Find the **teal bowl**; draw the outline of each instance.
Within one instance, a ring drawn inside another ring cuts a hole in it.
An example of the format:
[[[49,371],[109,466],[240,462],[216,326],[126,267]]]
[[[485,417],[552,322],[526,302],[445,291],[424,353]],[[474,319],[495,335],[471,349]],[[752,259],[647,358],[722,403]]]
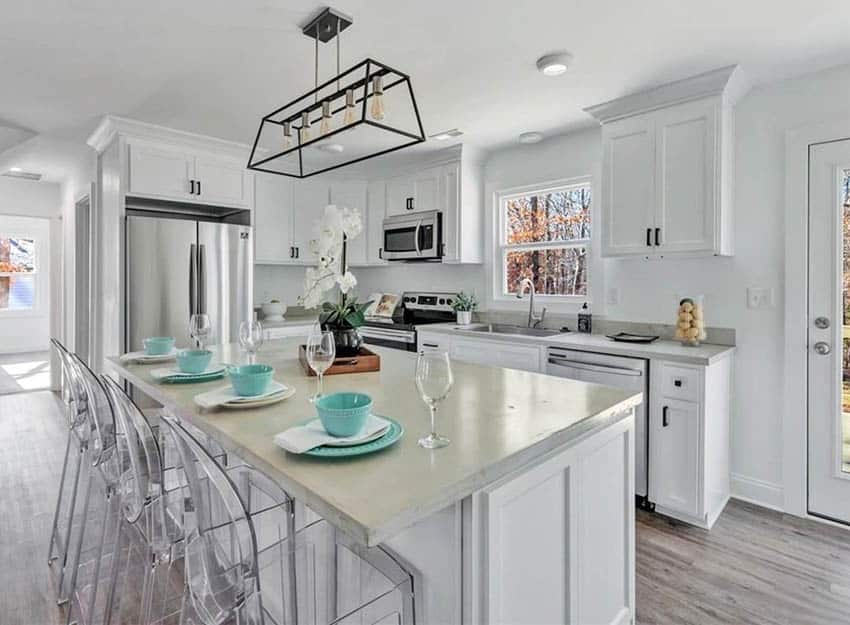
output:
[[[143,340],[143,344],[146,355],[156,356],[169,354],[174,349],[175,343],[175,337],[150,337]]]
[[[337,437],[346,437],[353,436],[360,432],[363,428],[372,408],[372,400],[370,396],[362,393],[350,392],[339,392],[322,396],[316,400],[315,405],[322,424],[328,433]]]
[[[177,353],[176,360],[181,373],[198,374],[205,372],[208,367],[212,358],[212,352],[208,350],[182,350]]]
[[[274,368],[268,365],[258,364],[248,364],[229,368],[228,372],[234,392],[239,396],[246,397],[257,396],[266,392],[272,379]]]

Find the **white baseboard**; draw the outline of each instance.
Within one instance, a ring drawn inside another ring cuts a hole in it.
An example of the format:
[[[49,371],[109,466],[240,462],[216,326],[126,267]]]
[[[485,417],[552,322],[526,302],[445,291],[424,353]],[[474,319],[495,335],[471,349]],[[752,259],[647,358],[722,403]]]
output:
[[[738,474],[732,473],[731,478],[731,497],[752,503],[768,508],[780,511],[783,511],[783,490],[781,485]]]

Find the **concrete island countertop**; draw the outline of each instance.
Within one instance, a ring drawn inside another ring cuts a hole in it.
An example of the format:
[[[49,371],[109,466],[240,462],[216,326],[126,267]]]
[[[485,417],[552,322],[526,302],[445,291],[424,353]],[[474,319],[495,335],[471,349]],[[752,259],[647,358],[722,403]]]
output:
[[[316,414],[308,398],[315,390],[316,381],[306,375],[296,357],[297,339],[267,341],[257,359],[275,367],[275,379],[297,389],[293,398],[258,409],[201,411],[192,401],[195,395],[230,383],[226,378],[202,384],[156,384],[149,372],[158,365],[121,364],[116,357],[108,359],[114,372],[214,438],[219,443],[269,475],[294,497],[336,526],[368,546],[377,545],[402,530],[553,451],[564,448],[627,417],[642,400],[642,394],[528,372],[453,362],[455,386],[437,413],[437,432],[452,439],[449,447],[429,451],[418,446],[417,439],[427,433],[427,412],[414,384],[415,354],[372,346],[382,357],[380,372],[327,376],[324,391],[357,390],[372,395],[376,414],[390,416],[402,424],[406,432],[397,444],[381,452],[356,458],[328,460],[290,454],[275,446],[272,436]],[[236,363],[240,356],[238,344],[215,347],[217,360]]]
[[[459,336],[489,340],[557,347],[640,358],[656,358],[682,363],[706,366],[732,355],[735,350],[735,346],[705,344],[695,347],[685,346],[676,341],[660,339],[650,344],[636,344],[613,341],[602,334],[589,334],[570,332],[544,337],[480,332],[473,329],[487,324],[474,323],[467,326],[460,326],[455,323],[440,323],[421,326],[417,329],[424,333],[437,333],[452,336]]]

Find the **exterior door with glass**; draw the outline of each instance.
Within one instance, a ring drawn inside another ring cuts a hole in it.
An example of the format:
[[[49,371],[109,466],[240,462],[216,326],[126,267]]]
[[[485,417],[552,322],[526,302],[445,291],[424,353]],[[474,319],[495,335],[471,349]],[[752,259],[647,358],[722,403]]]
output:
[[[844,523],[850,523],[850,139],[811,145],[809,158],[809,226],[808,361],[808,509],[810,513]]]

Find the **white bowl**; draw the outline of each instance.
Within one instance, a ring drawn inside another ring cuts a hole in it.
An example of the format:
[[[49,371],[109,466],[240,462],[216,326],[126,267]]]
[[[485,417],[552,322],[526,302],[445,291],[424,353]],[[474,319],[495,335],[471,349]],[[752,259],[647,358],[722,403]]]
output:
[[[263,314],[263,319],[271,321],[278,321],[283,320],[283,316],[287,309],[286,305],[278,302],[271,302],[267,303],[263,303],[261,307]]]

